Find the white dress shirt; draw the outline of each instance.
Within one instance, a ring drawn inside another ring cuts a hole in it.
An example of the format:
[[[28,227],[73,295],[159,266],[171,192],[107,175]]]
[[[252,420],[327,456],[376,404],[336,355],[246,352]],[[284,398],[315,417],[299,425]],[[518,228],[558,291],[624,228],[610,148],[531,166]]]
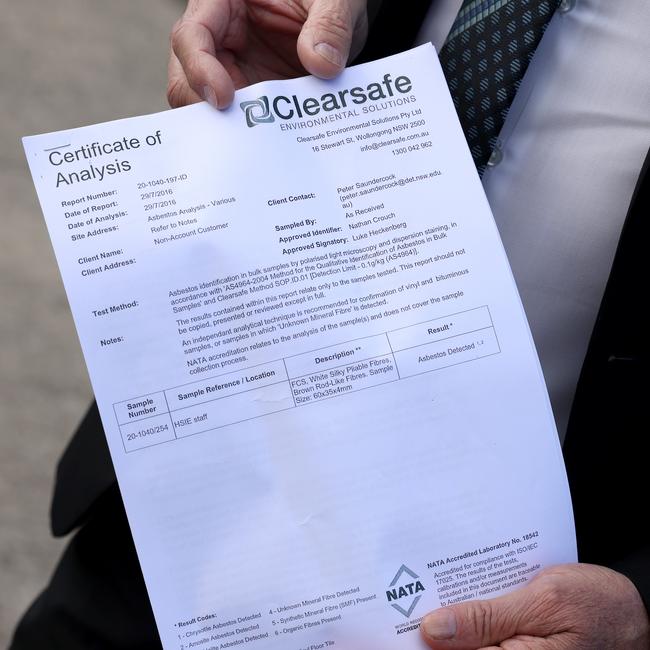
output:
[[[564,435],[579,375],[635,184],[650,144],[650,2],[646,0],[563,0],[542,38],[511,107],[499,138],[500,144],[482,180],[519,289],[539,355],[561,439]],[[431,41],[440,50],[463,0],[435,0],[422,27],[417,43]]]

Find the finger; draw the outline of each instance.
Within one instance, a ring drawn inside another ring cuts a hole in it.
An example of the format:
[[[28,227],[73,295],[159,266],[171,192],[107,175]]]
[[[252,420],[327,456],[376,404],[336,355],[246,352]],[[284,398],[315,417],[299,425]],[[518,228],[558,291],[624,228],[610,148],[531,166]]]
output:
[[[518,636],[504,641],[499,645],[484,647],[477,650],[574,650],[578,647],[583,648],[587,646],[582,645],[576,647],[575,639],[568,635],[557,635],[550,638],[523,636]]]
[[[573,647],[569,639],[561,639],[557,636],[552,639],[547,639],[535,637],[514,637],[516,638],[506,640],[498,646],[483,647],[477,650],[569,650]]]
[[[501,597],[489,600],[469,601],[437,610],[426,616],[421,625],[421,632],[428,645],[435,650],[475,650],[479,648],[494,646],[523,632],[520,623],[532,609],[533,592],[529,586]],[[529,615],[525,632],[530,633],[529,627],[534,624]]]
[[[167,98],[169,104],[172,108],[176,108],[187,105],[203,101],[203,98],[196,93],[189,85],[182,67],[175,54],[171,51],[168,67],[168,75]]]
[[[204,25],[191,19],[184,18],[177,23],[172,32],[171,43],[173,51],[181,65],[189,86],[194,92],[217,108],[226,108],[232,101],[234,93],[234,84],[228,73],[215,56],[215,46],[213,36],[209,29]]]
[[[364,40],[367,31],[365,3],[346,0],[315,0],[309,8],[307,18],[300,33],[297,44],[298,57],[308,72],[323,78],[332,78],[341,72],[347,63],[354,40]]]

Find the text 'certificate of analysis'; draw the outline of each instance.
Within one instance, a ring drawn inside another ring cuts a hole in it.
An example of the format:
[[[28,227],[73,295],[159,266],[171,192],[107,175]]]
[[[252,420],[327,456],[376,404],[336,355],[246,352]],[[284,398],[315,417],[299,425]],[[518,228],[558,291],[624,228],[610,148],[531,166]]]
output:
[[[423,649],[417,623],[431,609],[475,598],[489,598],[521,586],[546,565],[576,560],[572,512],[560,448],[538,360],[502,244],[468,150],[432,45],[349,69],[335,80],[302,79],[261,83],[237,92],[233,106],[221,113],[206,104],[24,139],[26,152],[75,319],[164,650],[243,648],[250,650]]]

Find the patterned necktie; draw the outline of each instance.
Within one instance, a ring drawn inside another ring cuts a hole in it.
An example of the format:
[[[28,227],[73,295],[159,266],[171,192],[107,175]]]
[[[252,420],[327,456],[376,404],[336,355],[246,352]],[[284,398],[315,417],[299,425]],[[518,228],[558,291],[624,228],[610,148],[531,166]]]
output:
[[[495,146],[496,140],[521,80],[549,21],[560,0],[464,0],[458,16],[440,53],[440,60],[465,134],[478,171],[482,174]]]

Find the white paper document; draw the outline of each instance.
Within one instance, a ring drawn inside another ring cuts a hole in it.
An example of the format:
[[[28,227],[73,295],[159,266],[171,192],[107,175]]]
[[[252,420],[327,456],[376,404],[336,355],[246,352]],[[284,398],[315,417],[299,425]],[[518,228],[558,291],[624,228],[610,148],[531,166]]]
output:
[[[424,648],[416,624],[431,609],[474,598],[488,598],[521,586],[545,565],[576,560],[572,513],[561,452],[541,371],[506,256],[461,130],[434,50],[431,45],[347,70],[332,82],[310,78],[262,83],[237,92],[232,107],[221,113],[206,104],[24,139],[24,145],[79,333],[164,650],[243,648],[254,650],[381,650]]]

